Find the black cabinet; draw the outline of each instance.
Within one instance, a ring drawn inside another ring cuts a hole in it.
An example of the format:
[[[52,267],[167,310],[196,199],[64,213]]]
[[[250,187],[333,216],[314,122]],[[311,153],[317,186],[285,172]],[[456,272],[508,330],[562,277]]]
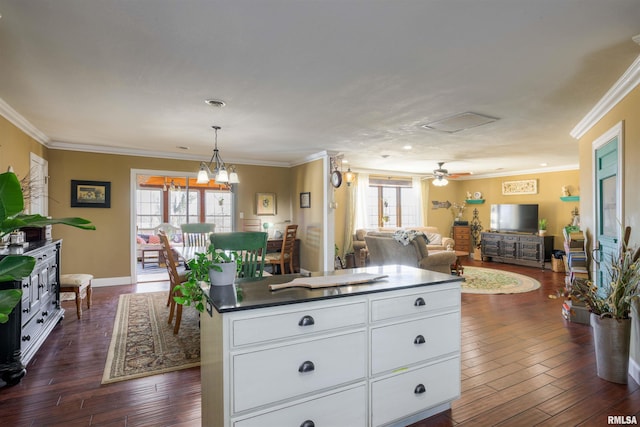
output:
[[[32,242],[21,255],[31,256],[37,261],[30,276],[20,281],[0,282],[0,289],[22,289],[22,299],[10,315],[7,323],[0,325],[0,386],[17,384],[26,372],[26,366],[46,339],[51,331],[63,317],[65,311],[60,307],[59,274],[61,240],[55,241]],[[11,252],[1,252],[0,257],[4,256]]]
[[[483,259],[489,259],[495,261],[530,266],[538,266],[544,269],[545,261],[550,260],[553,247],[553,236],[545,236],[501,233],[485,232],[481,234],[481,247]]]

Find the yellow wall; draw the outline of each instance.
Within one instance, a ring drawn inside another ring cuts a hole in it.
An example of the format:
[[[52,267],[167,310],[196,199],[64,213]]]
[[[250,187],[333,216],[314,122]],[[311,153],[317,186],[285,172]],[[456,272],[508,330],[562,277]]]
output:
[[[623,121],[624,159],[623,167],[624,189],[623,194],[624,212],[623,225],[632,227],[630,242],[634,245],[640,245],[640,201],[638,187],[640,180],[640,119],[638,115],[640,111],[640,87],[637,87],[631,92],[582,137],[579,141],[580,175],[579,179],[584,197],[581,198],[581,218],[583,229],[591,235],[594,229],[593,204],[592,196],[593,192],[594,173],[592,163],[593,159],[592,144],[595,140],[618,123]]]
[[[62,226],[54,226],[53,232],[54,238],[63,238],[62,272],[90,272],[98,278],[109,277],[124,277],[130,275],[131,253],[131,231],[130,175],[132,169],[185,172],[193,175],[198,166],[197,162],[181,160],[163,159],[57,150],[50,150],[49,160],[50,182],[49,186],[51,198],[49,212],[52,217],[78,216],[91,219],[98,230],[90,232]],[[243,212],[245,218],[255,218],[255,192],[276,192],[277,212],[276,216],[260,216],[262,222],[280,223],[292,219],[290,181],[290,172],[288,168],[238,165],[237,170],[241,181],[236,190],[238,207],[237,214]],[[111,182],[111,209],[70,208],[70,183],[73,179]]]
[[[318,178],[328,176],[324,171],[323,160],[320,159],[291,168],[290,180],[292,187],[293,210],[298,226],[298,236],[301,241],[301,268],[310,271],[323,271],[324,257],[323,237],[324,233],[323,216],[326,203],[323,194],[324,181]],[[299,197],[301,192],[310,192],[310,208],[300,208]]]
[[[9,166],[12,166],[19,179],[23,178],[29,173],[30,165],[30,151],[45,159],[48,159],[48,149],[27,135],[3,117],[0,115],[0,172],[6,172]]]

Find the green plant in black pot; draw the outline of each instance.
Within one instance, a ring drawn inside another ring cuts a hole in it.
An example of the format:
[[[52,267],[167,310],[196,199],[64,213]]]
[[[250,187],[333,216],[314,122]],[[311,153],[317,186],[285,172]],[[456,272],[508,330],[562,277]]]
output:
[[[22,213],[24,209],[24,197],[20,182],[13,172],[0,173],[0,240],[12,232],[25,227],[44,227],[48,225],[61,224],[72,226],[83,229],[95,230],[95,226],[88,220],[76,217],[53,219],[36,214],[30,215]],[[35,261],[32,257],[20,255],[13,255],[9,254],[0,259],[0,283],[21,279],[30,275],[35,265]],[[11,289],[0,290],[0,323],[7,323],[9,315],[20,300],[22,294],[21,290]]]

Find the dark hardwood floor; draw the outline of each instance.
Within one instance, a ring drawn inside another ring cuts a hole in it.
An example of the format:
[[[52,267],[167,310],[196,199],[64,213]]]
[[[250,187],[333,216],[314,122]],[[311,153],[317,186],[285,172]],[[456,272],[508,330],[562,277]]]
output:
[[[533,268],[469,261],[465,264],[516,271],[538,279],[543,287],[530,293],[511,295],[462,295],[462,397],[453,404],[451,410],[414,424],[413,427],[442,426],[606,426],[608,415],[634,415],[640,420],[640,388],[631,378],[626,386],[612,383],[597,378],[590,326],[566,322],[561,316],[561,300],[547,297],[563,286],[564,274]],[[18,386],[0,388],[0,425],[7,426],[200,426],[200,378],[199,367],[145,378],[104,385],[100,384],[114,321],[118,295],[122,293],[143,292],[168,289],[166,282],[95,288],[92,308],[84,311],[82,321],[76,318],[73,302],[63,302],[67,315],[56,328],[28,366],[28,373]]]

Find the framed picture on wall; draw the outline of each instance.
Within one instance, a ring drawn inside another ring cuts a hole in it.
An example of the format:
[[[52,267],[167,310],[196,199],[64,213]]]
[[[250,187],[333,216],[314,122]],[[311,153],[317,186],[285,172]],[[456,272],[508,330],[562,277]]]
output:
[[[256,215],[276,215],[276,193],[256,193]]]
[[[303,192],[301,193],[300,194],[300,208],[310,208],[310,192]]]
[[[111,182],[94,181],[71,180],[71,207],[109,208],[110,208],[110,197],[111,193],[110,188]]]

